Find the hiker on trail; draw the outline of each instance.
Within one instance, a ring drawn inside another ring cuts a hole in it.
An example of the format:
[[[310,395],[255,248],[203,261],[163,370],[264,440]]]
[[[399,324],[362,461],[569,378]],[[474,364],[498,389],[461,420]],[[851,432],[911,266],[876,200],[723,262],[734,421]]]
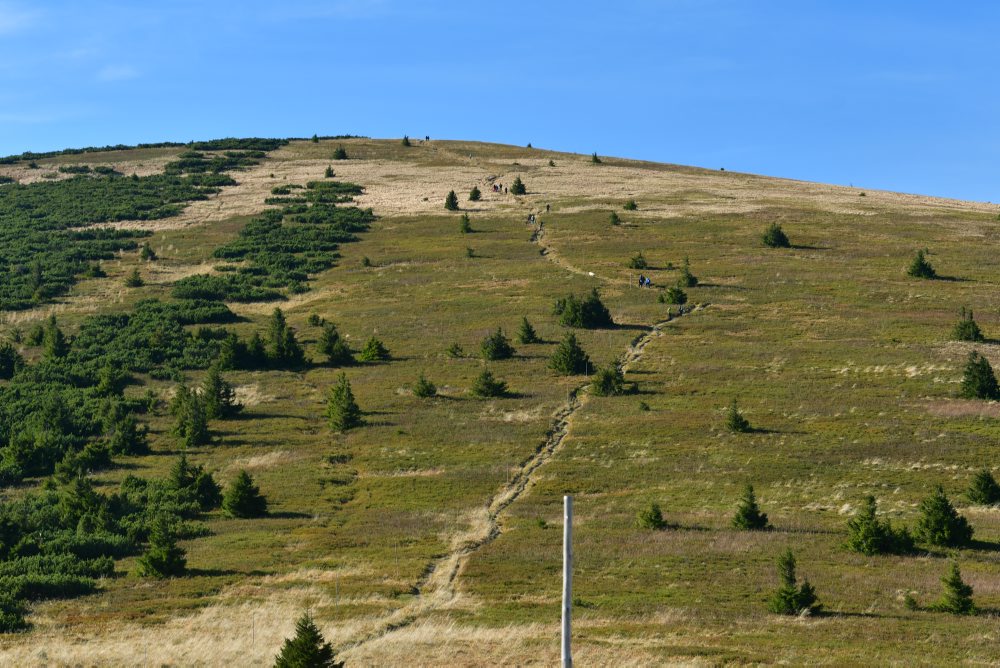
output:
[[[548,204],[546,204],[546,211],[547,213],[550,212],[550,205]]]
[[[504,187],[504,193],[505,195],[508,194],[508,190],[507,187]]]
[[[640,274],[638,279],[639,283],[639,287],[644,287],[645,283],[645,278],[644,276]]]

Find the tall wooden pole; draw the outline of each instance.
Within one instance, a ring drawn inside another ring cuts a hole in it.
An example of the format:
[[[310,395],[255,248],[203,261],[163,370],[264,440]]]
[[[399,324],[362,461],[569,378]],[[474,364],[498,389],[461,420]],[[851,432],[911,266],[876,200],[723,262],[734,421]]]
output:
[[[566,495],[564,499],[564,534],[563,557],[563,586],[562,609],[562,642],[561,655],[563,668],[572,668],[571,645],[571,617],[572,595],[572,529],[573,501],[572,496]]]

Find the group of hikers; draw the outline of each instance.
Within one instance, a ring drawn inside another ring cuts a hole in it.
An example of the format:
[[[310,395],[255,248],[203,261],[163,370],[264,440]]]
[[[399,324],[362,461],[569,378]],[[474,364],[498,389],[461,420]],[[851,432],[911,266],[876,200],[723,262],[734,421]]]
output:
[[[498,193],[502,192],[504,194],[508,194],[508,189],[501,184],[503,183],[494,183],[492,187],[494,193]]]
[[[638,279],[639,287],[652,287],[652,283],[651,279],[641,274],[640,274]]]

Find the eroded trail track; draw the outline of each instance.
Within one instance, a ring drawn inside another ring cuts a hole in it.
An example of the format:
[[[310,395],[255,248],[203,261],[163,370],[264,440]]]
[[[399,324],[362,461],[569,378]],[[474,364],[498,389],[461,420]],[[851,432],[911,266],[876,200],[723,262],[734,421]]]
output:
[[[566,402],[554,414],[545,438],[531,455],[520,464],[508,483],[493,495],[486,507],[486,521],[472,533],[457,537],[449,551],[430,564],[425,574],[415,585],[416,597],[411,603],[387,616],[377,628],[363,637],[344,644],[339,650],[346,651],[357,648],[411,625],[427,613],[444,606],[456,598],[457,581],[463,565],[468,558],[498,538],[503,532],[500,520],[502,513],[529,489],[538,470],[558,452],[571,430],[573,417],[586,405],[589,398],[586,389],[589,383],[585,382],[570,391]],[[624,373],[640,360],[647,346],[654,338],[661,336],[663,327],[676,318],[705,307],[697,306],[651,326],[631,343],[620,358],[619,367]],[[570,264],[546,245],[543,229],[537,228],[530,241],[540,246],[543,256],[566,270],[585,275],[592,275]]]

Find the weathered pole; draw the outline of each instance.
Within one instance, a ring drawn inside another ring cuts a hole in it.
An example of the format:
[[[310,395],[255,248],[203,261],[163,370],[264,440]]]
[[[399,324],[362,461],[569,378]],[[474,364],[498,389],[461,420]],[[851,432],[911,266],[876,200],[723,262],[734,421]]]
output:
[[[566,495],[564,499],[564,533],[563,556],[563,586],[562,609],[562,642],[561,655],[563,668],[572,668],[571,645],[571,617],[572,595],[572,519],[573,511],[572,496]]]

